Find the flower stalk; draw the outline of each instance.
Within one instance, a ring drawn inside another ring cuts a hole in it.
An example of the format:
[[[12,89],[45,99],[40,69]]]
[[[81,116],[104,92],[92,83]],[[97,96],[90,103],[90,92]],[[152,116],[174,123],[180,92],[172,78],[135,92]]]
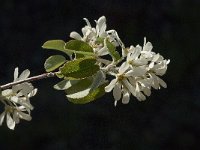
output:
[[[27,82],[31,82],[44,79],[47,78],[55,77],[56,76],[56,72],[51,72],[47,73],[44,73],[40,75],[35,75],[37,76],[30,77],[26,79],[12,82],[5,84],[0,86],[0,90],[4,90],[9,88],[15,85],[16,85]]]

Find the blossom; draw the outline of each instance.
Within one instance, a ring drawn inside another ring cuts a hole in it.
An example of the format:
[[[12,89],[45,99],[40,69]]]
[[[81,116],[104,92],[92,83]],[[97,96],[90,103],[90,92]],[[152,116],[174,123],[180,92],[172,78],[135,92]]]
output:
[[[4,110],[4,111],[0,116],[0,124],[1,126],[3,122],[5,117],[6,117],[6,120],[8,128],[13,130],[15,128],[15,124],[17,124],[21,121],[19,120],[22,119],[29,121],[31,120],[31,110],[33,110],[33,107],[30,102],[30,98],[34,96],[37,92],[37,89],[33,87],[31,83],[29,83],[25,82],[25,83],[18,84],[13,86],[12,87],[11,89],[7,89],[2,91],[0,101],[5,105]],[[18,68],[15,68],[14,75],[14,82],[27,79],[30,74],[30,72],[29,70],[25,70],[21,73],[19,77],[18,76]]]
[[[128,52],[126,60],[127,62],[128,63],[132,66],[140,66],[145,65],[149,62],[148,61],[145,57],[141,56],[142,47],[138,45],[136,47],[132,46],[131,45],[128,51],[130,52]]]
[[[113,89],[113,94],[115,101],[115,106],[122,96],[122,103],[124,104],[129,102],[130,98],[131,95],[135,96],[139,101],[143,101],[146,100],[146,96],[150,96],[151,94],[151,90],[152,86],[155,89],[160,89],[161,86],[165,88],[167,87],[166,83],[158,76],[160,76],[164,75],[167,69],[167,65],[168,65],[170,61],[169,60],[165,60],[160,54],[157,54],[151,50],[154,48],[150,42],[146,42],[146,38],[144,38],[144,44],[142,48],[139,44],[135,48],[134,46],[130,46],[127,50],[126,61],[122,63],[120,67],[114,66],[113,67],[113,68],[109,70],[111,75],[115,76],[115,78],[111,81],[109,85],[105,87],[105,91],[110,93]]]
[[[74,31],[70,33],[70,37],[74,39],[79,40],[86,42],[92,47],[95,54],[99,57],[99,56],[103,56],[109,54],[108,48],[107,47],[106,40],[107,40],[112,43],[115,47],[120,46],[125,49],[124,45],[119,37],[117,32],[114,30],[110,30],[106,31],[107,26],[106,23],[106,19],[104,15],[97,20],[95,20],[96,24],[96,27],[92,27],[88,19],[86,18],[83,19],[85,20],[87,25],[86,26],[82,28],[82,32],[83,36],[82,36],[78,33]]]
[[[122,103],[128,103],[130,98],[130,94],[134,95],[135,96],[139,99],[140,99],[140,95],[138,93],[136,86],[130,81],[131,77],[139,76],[145,74],[146,70],[144,67],[142,67],[130,68],[129,64],[126,62],[125,62],[118,68],[117,73],[113,73],[114,76],[115,74],[115,79],[112,80],[109,85],[105,87],[105,91],[108,92],[112,91],[113,89],[113,94],[115,101],[115,105],[117,104],[117,100],[118,102],[121,98],[122,95]]]
[[[27,114],[23,112],[27,110],[22,106],[18,107],[12,107],[8,105],[5,106],[5,110],[0,116],[0,124],[1,126],[6,115],[6,119],[8,128],[13,130],[15,128],[15,124],[17,124],[21,121],[19,120],[22,119],[29,121],[31,120],[30,112],[29,110],[28,114]]]
[[[96,37],[100,37],[105,38],[107,36],[106,29],[106,20],[105,16],[100,17],[96,22],[95,20],[96,24],[96,28],[92,27],[88,19],[86,18],[83,19],[85,20],[87,25],[86,26],[82,28],[82,31],[83,37],[78,33],[74,31],[70,33],[70,37],[75,39],[77,40],[81,40],[86,42],[90,42],[90,41],[95,39]]]

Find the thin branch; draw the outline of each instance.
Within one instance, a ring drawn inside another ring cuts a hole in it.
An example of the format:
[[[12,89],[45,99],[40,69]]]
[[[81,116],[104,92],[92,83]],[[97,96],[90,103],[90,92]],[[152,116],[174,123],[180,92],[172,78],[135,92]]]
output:
[[[6,85],[1,85],[0,87],[0,91],[1,90],[7,89],[15,85],[20,84],[26,82],[30,82],[39,80],[47,78],[54,77],[56,76],[56,72],[51,72],[47,73],[43,73],[43,74],[31,77],[24,80],[21,80],[5,84]]]

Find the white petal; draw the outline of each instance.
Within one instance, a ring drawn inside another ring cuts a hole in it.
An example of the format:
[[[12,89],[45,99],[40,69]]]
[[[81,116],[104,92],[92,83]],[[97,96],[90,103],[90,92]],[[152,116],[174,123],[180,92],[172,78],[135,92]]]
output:
[[[97,22],[97,24],[101,29],[102,25],[106,22],[106,20],[105,16],[103,16],[99,18]]]
[[[15,102],[13,103],[18,103],[18,97],[16,96],[12,96],[11,99],[11,101]]]
[[[28,94],[28,97],[32,97],[35,96],[38,90],[36,87],[35,89]]]
[[[132,70],[130,70],[124,74],[126,75],[124,76],[129,77],[134,76],[134,71]]]
[[[127,56],[127,62],[129,62],[133,61],[132,56],[131,58],[132,54],[133,53],[128,53]]]
[[[0,126],[1,126],[4,120],[5,116],[5,110],[0,116]]]
[[[141,93],[140,97],[142,101],[146,100],[146,99],[145,95]]]
[[[150,51],[141,51],[141,56],[147,59],[152,59],[153,55],[154,55],[154,53]]]
[[[146,98],[144,95],[144,93],[143,95],[140,91],[138,94],[137,92],[137,98],[139,101],[143,101],[147,99]]]
[[[136,82],[136,90],[135,88],[136,92],[140,92],[140,88],[138,82]]]
[[[25,120],[30,121],[32,118],[30,115],[19,111],[18,113],[20,118]]]
[[[12,89],[13,93],[16,93],[22,89],[22,84],[18,84],[13,86],[12,85]],[[21,94],[21,93],[20,92],[20,94]]]
[[[26,107],[22,105],[22,106],[17,107],[17,110],[20,111],[29,111],[25,109],[27,108]]]
[[[131,45],[128,51],[130,52],[128,53],[134,53],[135,49],[136,48],[132,45]]]
[[[147,65],[148,61],[147,59],[141,56],[138,60],[134,62],[137,66]]]
[[[21,83],[22,89],[20,92],[25,96],[27,96],[30,92],[34,90],[34,87],[29,83],[23,83],[22,85]]]
[[[142,67],[137,67],[133,69],[134,73],[134,76],[141,76],[145,75],[146,71],[147,73],[147,68],[146,70],[145,66],[140,66]]]
[[[129,64],[126,62],[125,62],[120,66],[119,71],[119,73],[122,74],[129,68]]]
[[[33,110],[34,107],[31,105],[29,99],[28,99],[24,97],[20,97],[19,100],[18,104],[22,105],[24,107],[20,109],[22,109],[22,110],[26,109],[27,110]]]
[[[18,69],[19,71],[18,66],[16,69],[15,67],[14,76],[14,81],[17,81],[18,75]]]
[[[148,96],[152,95],[151,94],[151,90],[150,89],[145,87],[143,90],[144,94]]]
[[[134,95],[135,95],[135,88],[129,83],[127,79],[123,79],[122,81],[127,89]]]
[[[103,37],[107,36],[107,35],[106,31],[105,33],[107,26],[105,22],[100,29],[99,33],[99,37]]]
[[[165,66],[164,68],[160,68],[155,70],[156,75],[160,75],[161,76],[165,74],[167,69]]]
[[[124,104],[128,104],[130,100],[130,95],[128,91],[126,89],[123,94],[122,103]]]
[[[158,79],[159,83],[162,87],[167,88],[167,84],[160,78],[158,76]]]
[[[150,69],[154,67],[154,62],[152,61],[149,65],[149,67]]]
[[[91,28],[87,26],[83,27],[82,30],[83,36],[86,36],[86,34]]]
[[[166,63],[167,64],[171,63],[170,62],[170,59],[168,59]]]
[[[87,26],[91,27],[91,25],[88,19],[87,18],[83,18],[84,21],[85,19]]]
[[[82,40],[82,38],[79,33],[73,31],[73,32],[70,33],[70,37],[73,38],[77,40]]]
[[[7,117],[6,115],[7,119],[7,124],[8,128],[14,130],[15,126],[15,122],[14,121],[10,115],[10,114],[11,113],[7,112]]]
[[[159,87],[159,83],[156,75],[152,73],[148,74],[152,77],[152,87],[155,89],[159,89],[160,85]]]
[[[115,100],[114,103],[115,108],[117,106],[117,102],[119,101]]]
[[[109,54],[108,48],[106,47],[101,48],[98,52],[98,56],[103,56]]]
[[[155,62],[159,60],[160,56],[160,54],[156,54],[155,56],[154,54],[152,61]]]
[[[113,94],[115,101],[117,101],[121,99],[121,84],[119,83],[117,83],[113,90]]]
[[[26,70],[24,70],[21,74],[18,79],[21,80],[27,79],[30,74],[30,72],[27,68]]]
[[[134,52],[131,57],[133,58],[131,59],[135,59],[134,60],[138,58],[141,53],[141,51],[142,47],[138,45],[137,45]]]
[[[94,34],[91,30],[87,30],[84,36],[85,39],[83,39],[84,41],[88,38],[92,38],[94,35],[92,34]]]
[[[19,112],[15,111],[14,110],[13,119],[17,125],[20,121],[19,116],[18,117],[18,113]]]
[[[112,90],[116,84],[117,80],[118,79],[113,79],[108,86],[105,87],[105,92],[109,92],[112,91]]]
[[[136,83],[136,81],[134,77],[128,77],[128,81],[129,81],[131,85],[135,85]]]
[[[3,91],[2,92],[2,96],[6,96],[4,97],[9,96],[11,95],[13,91],[11,89],[7,89]]]
[[[144,41],[143,48],[146,44],[146,37],[144,37]]]
[[[153,82],[149,79],[144,79],[137,81],[141,83],[140,84],[144,87],[150,88],[151,86],[151,82]]]
[[[99,18],[97,22],[96,20],[96,26],[97,34],[100,36],[98,37],[102,37],[104,35],[106,28],[106,20],[105,16],[103,16]]]
[[[151,51],[153,47],[151,43],[152,42],[148,42],[144,45],[143,50],[144,51],[149,51],[150,52]]]

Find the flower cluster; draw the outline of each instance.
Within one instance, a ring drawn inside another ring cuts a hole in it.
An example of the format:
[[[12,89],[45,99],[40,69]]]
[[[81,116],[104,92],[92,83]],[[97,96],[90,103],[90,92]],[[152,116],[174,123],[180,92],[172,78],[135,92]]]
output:
[[[86,42],[92,47],[94,52],[96,55],[97,56],[103,56],[109,54],[108,47],[106,43],[106,39],[107,40],[117,47],[120,46],[124,49],[124,45],[115,30],[110,30],[106,31],[107,26],[106,24],[106,20],[105,16],[101,16],[97,21],[95,19],[96,24],[96,28],[92,27],[88,19],[86,18],[83,19],[85,20],[87,25],[86,26],[82,28],[82,31],[83,37],[78,33],[74,31],[70,33],[70,37],[76,39],[76,40],[80,40]],[[102,41],[104,42],[101,42]]]
[[[15,128],[15,124],[17,124],[21,121],[19,120],[22,119],[29,121],[31,120],[31,110],[33,110],[33,106],[30,104],[30,100],[29,99],[34,96],[37,92],[37,89],[33,87],[31,83],[23,82],[25,83],[18,84],[11,87],[13,88],[1,91],[0,100],[4,105],[4,111],[0,116],[0,124],[1,126],[3,122],[5,117],[6,117],[7,127],[13,130]],[[18,78],[18,68],[15,68],[14,75],[14,82],[24,80],[28,78],[30,74],[30,71],[28,70],[24,70]]]
[[[131,94],[137,98],[140,101],[146,100],[146,99],[145,95],[150,97],[151,93],[151,87],[152,87],[156,89],[160,89],[160,85],[165,88],[167,87],[166,83],[160,78],[157,76],[161,76],[164,75],[167,69],[167,65],[168,65],[170,61],[168,60],[164,60],[162,56],[151,51],[153,47],[151,43],[149,42],[146,43],[146,39],[145,38],[143,49],[142,47],[138,45],[135,47],[131,46],[128,50],[128,55],[127,53],[126,61],[122,63],[123,64],[119,67],[115,67],[115,74],[114,72],[112,73],[115,77],[105,89],[106,92],[111,92],[109,91],[113,90],[113,95],[115,99],[115,104],[116,106],[118,100],[120,100],[122,95],[122,103],[126,104],[127,103],[129,102],[130,96]]]
[[[166,83],[159,77],[165,74],[168,65],[170,61],[165,59],[158,53],[152,51],[153,47],[150,42],[146,42],[146,38],[144,38],[144,45],[142,46],[138,45],[134,47],[135,46],[126,47],[121,40],[115,30],[110,30],[106,31],[106,18],[103,16],[96,21],[96,28],[92,27],[88,19],[84,18],[86,22],[86,26],[82,28],[82,32],[83,36],[82,36],[76,32],[71,32],[70,37],[79,40],[83,41],[87,43],[92,47],[95,54],[98,59],[97,59],[100,63],[101,70],[103,70],[105,74],[113,76],[114,78],[105,88],[105,92],[111,92],[113,89],[113,94],[115,101],[115,106],[121,98],[123,104],[127,104],[129,102],[131,94],[135,97],[140,101],[145,101],[146,97],[151,95],[151,88],[160,89],[161,86],[165,88],[167,87]],[[115,60],[110,61],[101,56],[103,56],[111,53],[109,50],[107,40],[111,43],[116,47],[120,47],[122,56],[119,60],[115,61]]]

